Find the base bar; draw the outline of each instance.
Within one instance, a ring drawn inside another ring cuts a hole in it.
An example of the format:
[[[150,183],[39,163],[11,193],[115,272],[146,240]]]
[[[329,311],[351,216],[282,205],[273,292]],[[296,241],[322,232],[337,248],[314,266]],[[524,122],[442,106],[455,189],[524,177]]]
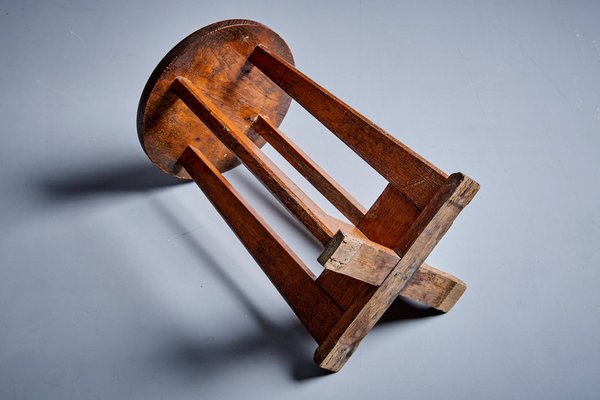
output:
[[[395,250],[402,256],[400,261],[380,286],[362,301],[355,301],[346,311],[327,338],[319,347],[315,354],[315,360],[321,368],[333,371],[339,371],[364,338],[399,294],[409,280],[444,235],[460,212],[471,200],[479,188],[478,183],[463,175],[458,173],[450,176],[419,216],[407,233],[405,242],[398,245]]]

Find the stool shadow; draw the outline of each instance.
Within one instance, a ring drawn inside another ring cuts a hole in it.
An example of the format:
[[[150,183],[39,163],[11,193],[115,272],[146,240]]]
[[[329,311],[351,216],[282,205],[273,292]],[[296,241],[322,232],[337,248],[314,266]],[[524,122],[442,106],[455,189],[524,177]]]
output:
[[[197,240],[193,235],[180,236],[187,247],[222,283],[232,294],[252,317],[261,329],[262,335],[241,336],[233,345],[208,344],[188,338],[177,338],[159,357],[158,363],[166,364],[182,374],[213,373],[233,362],[241,355],[258,352],[273,353],[289,367],[291,376],[294,380],[299,381],[330,375],[330,372],[319,368],[312,360],[313,341],[299,321],[293,318],[281,324],[275,324],[268,319],[245,294],[201,241]],[[145,192],[155,189],[179,185],[187,182],[165,174],[147,161],[140,161],[102,167],[96,166],[56,178],[55,175],[40,179],[41,188],[50,200],[61,201],[110,194]],[[377,324],[399,323],[442,314],[438,311],[398,297]],[[313,237],[267,193],[258,189],[256,182],[251,179],[242,183],[257,199],[274,208],[280,216],[289,222],[314,245]],[[175,232],[183,232],[185,228],[176,215],[158,200],[154,200],[155,210]]]
[[[444,314],[443,312],[431,307],[424,305],[403,297],[397,297],[388,309],[380,319],[378,324],[387,324],[391,322],[396,322],[413,320],[442,315]]]
[[[47,176],[37,177],[41,189],[50,199],[59,201],[104,194],[128,193],[149,191],[153,189],[178,185],[188,182],[166,174],[147,161],[130,162],[118,165],[90,166],[84,170],[79,169],[71,173],[63,174],[59,177],[54,174]]]
[[[201,371],[204,365],[210,364],[213,372],[221,366],[225,367],[241,354],[255,353],[260,351],[274,354],[291,368],[290,372],[293,379],[299,381],[330,375],[331,372],[319,368],[312,360],[312,354],[315,344],[299,321],[294,320],[281,324],[271,322],[249,298],[232,278],[227,274],[222,266],[223,261],[214,257],[214,244],[208,249],[205,236],[202,241],[190,234],[181,237],[189,251],[197,257],[203,267],[209,268],[212,274],[216,276],[255,321],[261,329],[263,336],[242,336],[232,345],[223,346],[189,342],[173,347],[173,353],[166,352],[164,360],[181,368],[190,367]],[[443,314],[439,311],[399,297],[391,305],[378,324],[394,322],[398,323]],[[154,201],[157,211],[174,231],[181,232],[187,230],[178,217],[166,206],[156,199]],[[268,196],[256,191],[255,196],[263,195],[266,201],[274,201]]]
[[[225,271],[221,264],[203,242],[197,239],[192,235],[179,236],[190,252],[196,256],[203,267],[209,268],[211,273],[229,290],[232,295],[261,328],[263,336],[240,336],[233,346],[222,348],[211,346],[204,346],[200,343],[183,343],[175,348],[173,353],[166,355],[165,360],[174,365],[183,366],[199,367],[209,364],[213,370],[234,362],[239,355],[261,351],[273,353],[291,367],[291,375],[296,380],[302,380],[326,375],[330,372],[318,368],[312,361],[312,353],[305,351],[314,343],[298,320],[293,320],[284,325],[273,323],[267,318],[262,313],[238,285]],[[177,216],[167,207],[158,200],[154,200],[156,211],[173,230],[177,232],[185,231],[185,227]]]

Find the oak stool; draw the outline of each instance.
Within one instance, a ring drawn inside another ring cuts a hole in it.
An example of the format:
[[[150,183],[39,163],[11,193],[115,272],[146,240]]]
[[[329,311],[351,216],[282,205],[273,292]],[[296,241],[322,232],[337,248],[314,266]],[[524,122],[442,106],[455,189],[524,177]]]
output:
[[[159,63],[143,90],[137,116],[137,127],[141,145],[152,162],[163,171],[182,179],[193,179],[254,258],[319,345],[314,360],[323,369],[339,371],[357,347],[398,295],[403,296],[445,312],[452,308],[467,287],[462,281],[425,263],[426,258],[479,188],[479,184],[461,173],[446,174],[327,91],[294,67],[292,53],[282,38],[262,24],[247,20],[227,20],[204,27],[182,40]],[[372,207],[367,210],[278,129],[293,98],[389,182]],[[221,174],[242,162],[305,227],[324,248],[318,260],[325,269],[317,278],[287,245]],[[272,146],[346,217],[349,223],[328,215],[278,168],[260,148],[267,142]]]

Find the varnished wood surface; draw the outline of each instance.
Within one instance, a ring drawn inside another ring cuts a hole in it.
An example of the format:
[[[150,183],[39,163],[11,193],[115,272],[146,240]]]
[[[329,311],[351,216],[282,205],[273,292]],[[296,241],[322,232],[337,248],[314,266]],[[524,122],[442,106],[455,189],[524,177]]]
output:
[[[306,76],[285,60],[263,46],[257,46],[249,57],[249,61],[277,84],[332,132],[383,176],[396,186],[396,188],[419,207],[424,207],[445,180],[446,174],[434,166],[398,140],[380,128]]]
[[[201,148],[203,152],[220,171],[230,169],[239,163],[233,155],[210,131],[169,89],[174,77],[182,76],[188,79],[219,107],[237,129],[244,133],[257,114],[265,115],[276,127],[280,124],[288,109],[291,100],[280,88],[258,71],[254,71],[247,64],[247,57],[258,44],[265,46],[288,62],[294,64],[292,55],[284,40],[267,27],[255,21],[243,20],[227,20],[204,27],[185,38],[166,55],[153,72],[145,87],[139,103],[137,119],[138,135],[143,148],[154,164],[166,173],[189,179],[186,172],[177,168],[176,159],[189,144]],[[255,134],[250,137],[260,147],[265,141]]]

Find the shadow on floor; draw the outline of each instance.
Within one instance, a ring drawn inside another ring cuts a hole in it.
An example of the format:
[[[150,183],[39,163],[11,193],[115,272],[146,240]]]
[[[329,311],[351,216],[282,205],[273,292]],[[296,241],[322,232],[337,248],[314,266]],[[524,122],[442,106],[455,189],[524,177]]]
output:
[[[54,176],[38,178],[42,189],[47,196],[56,201],[101,194],[141,192],[162,187],[172,186],[190,182],[173,177],[161,171],[147,160],[122,164],[98,166],[84,170],[79,169],[69,174],[62,175],[58,178]]]
[[[192,235],[185,235],[180,238],[192,254],[198,258],[199,264],[210,269],[211,273],[216,276],[255,321],[261,329],[263,336],[259,337],[249,337],[242,335],[235,343],[223,348],[208,345],[204,346],[200,343],[184,343],[165,359],[169,362],[180,367],[191,366],[204,366],[207,362],[214,368],[233,361],[242,354],[264,351],[274,354],[292,368],[291,373],[294,379],[301,380],[325,375],[329,372],[318,368],[312,361],[312,353],[306,350],[315,344],[298,320],[293,320],[285,326],[273,323],[267,318],[263,314],[246,295],[232,278],[227,274],[219,261],[212,255],[216,252],[207,249],[205,243],[197,239]],[[157,212],[170,227],[177,232],[185,231],[185,227],[173,212],[159,201],[154,201]]]
[[[302,325],[293,316],[283,325],[274,323],[265,317],[228,274],[204,243],[191,235],[180,236],[187,248],[198,258],[200,265],[208,268],[223,284],[256,322],[261,329],[262,335],[245,336],[241,335],[238,340],[225,346],[189,338],[179,338],[175,343],[171,343],[165,353],[160,355],[158,362],[184,375],[199,373],[218,373],[219,368],[225,368],[239,357],[249,353],[261,352],[276,355],[285,365],[289,366],[292,378],[299,381],[329,375],[330,372],[318,368],[312,359],[315,344]],[[146,161],[99,168],[85,172],[80,170],[57,179],[46,178],[41,181],[44,192],[52,199],[58,201],[111,193],[125,193],[149,191],[157,188],[178,185],[186,182],[165,174],[150,163]],[[428,317],[441,314],[436,310],[427,308],[399,297],[381,318],[380,323],[400,322]],[[312,241],[312,237],[299,223],[280,207],[270,195],[257,189],[258,182],[245,182],[241,184],[262,201],[278,210],[280,216],[292,224]],[[174,213],[155,198],[154,203],[157,212],[174,232],[185,232],[185,227]]]
[[[175,367],[182,368],[186,374],[185,368],[201,371],[207,363],[211,365],[212,372],[220,366],[225,366],[244,354],[262,352],[273,354],[291,368],[291,377],[299,381],[330,375],[331,372],[318,368],[312,359],[316,345],[299,321],[293,319],[283,326],[270,321],[244,293],[233,279],[227,274],[219,261],[212,255],[216,253],[213,246],[208,250],[206,240],[200,241],[192,235],[184,235],[182,239],[189,251],[197,257],[200,265],[207,267],[217,277],[261,328],[263,337],[241,335],[234,343],[221,346],[188,340],[173,348],[174,352],[167,352],[164,360]],[[394,322],[399,323],[442,314],[438,311],[398,297],[380,320],[380,324]],[[185,226],[175,214],[158,200],[154,200],[155,208],[174,232],[185,232]]]
[[[392,322],[396,322],[420,319],[444,314],[443,312],[430,307],[426,306],[403,297],[398,297],[392,304],[384,314],[379,321],[378,324],[386,324]]]

